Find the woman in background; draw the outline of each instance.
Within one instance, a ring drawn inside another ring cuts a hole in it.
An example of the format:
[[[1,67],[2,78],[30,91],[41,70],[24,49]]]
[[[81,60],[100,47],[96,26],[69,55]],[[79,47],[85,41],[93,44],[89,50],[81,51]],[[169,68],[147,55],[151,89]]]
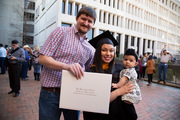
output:
[[[155,70],[155,63],[153,59],[152,60],[153,56],[151,55],[150,55],[147,62],[147,72],[148,78],[148,82],[147,86],[150,86],[152,84],[153,74]]]
[[[147,53],[144,53],[144,56],[141,58],[142,70],[141,78],[144,78],[145,76],[146,69],[147,59]]]
[[[32,62],[34,70],[34,79],[38,81],[40,80],[40,78],[39,75],[40,77],[41,64],[39,64],[38,60],[39,56],[39,52],[40,50],[39,46],[35,46],[34,49],[34,51],[32,53]]]

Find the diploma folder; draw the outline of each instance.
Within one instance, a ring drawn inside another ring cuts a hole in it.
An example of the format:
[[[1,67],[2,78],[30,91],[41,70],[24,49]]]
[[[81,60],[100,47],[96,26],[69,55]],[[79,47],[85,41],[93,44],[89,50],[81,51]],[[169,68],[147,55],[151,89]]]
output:
[[[63,69],[62,74],[61,88],[60,95],[60,103],[59,107],[61,108],[68,109],[84,111],[108,114],[109,112],[110,97],[111,85],[112,75],[110,74],[95,73],[89,72],[84,72],[84,76],[81,79],[77,80],[71,72],[64,70]]]

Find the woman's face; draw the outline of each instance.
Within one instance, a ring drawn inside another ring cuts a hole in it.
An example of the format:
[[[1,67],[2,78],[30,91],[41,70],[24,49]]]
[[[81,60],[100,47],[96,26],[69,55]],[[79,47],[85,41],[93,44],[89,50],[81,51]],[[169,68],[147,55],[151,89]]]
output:
[[[114,51],[115,53],[113,45],[109,44],[103,44],[101,48],[101,54],[102,62],[105,63],[109,63],[113,60],[114,56]]]

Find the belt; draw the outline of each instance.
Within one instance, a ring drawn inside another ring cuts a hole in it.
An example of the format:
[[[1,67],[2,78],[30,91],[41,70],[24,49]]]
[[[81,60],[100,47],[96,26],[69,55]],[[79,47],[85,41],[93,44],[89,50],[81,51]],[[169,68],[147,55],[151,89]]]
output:
[[[167,64],[167,62],[160,62],[163,64]]]
[[[60,88],[47,87],[43,87],[41,88],[47,91],[53,92],[60,93]]]

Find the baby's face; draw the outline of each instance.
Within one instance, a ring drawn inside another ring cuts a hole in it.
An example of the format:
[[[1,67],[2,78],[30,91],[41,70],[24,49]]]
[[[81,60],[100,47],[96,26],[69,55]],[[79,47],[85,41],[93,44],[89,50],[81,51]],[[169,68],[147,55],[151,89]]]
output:
[[[136,66],[138,63],[136,62],[136,58],[132,55],[125,55],[123,59],[123,64],[126,69],[128,68],[132,68]]]

